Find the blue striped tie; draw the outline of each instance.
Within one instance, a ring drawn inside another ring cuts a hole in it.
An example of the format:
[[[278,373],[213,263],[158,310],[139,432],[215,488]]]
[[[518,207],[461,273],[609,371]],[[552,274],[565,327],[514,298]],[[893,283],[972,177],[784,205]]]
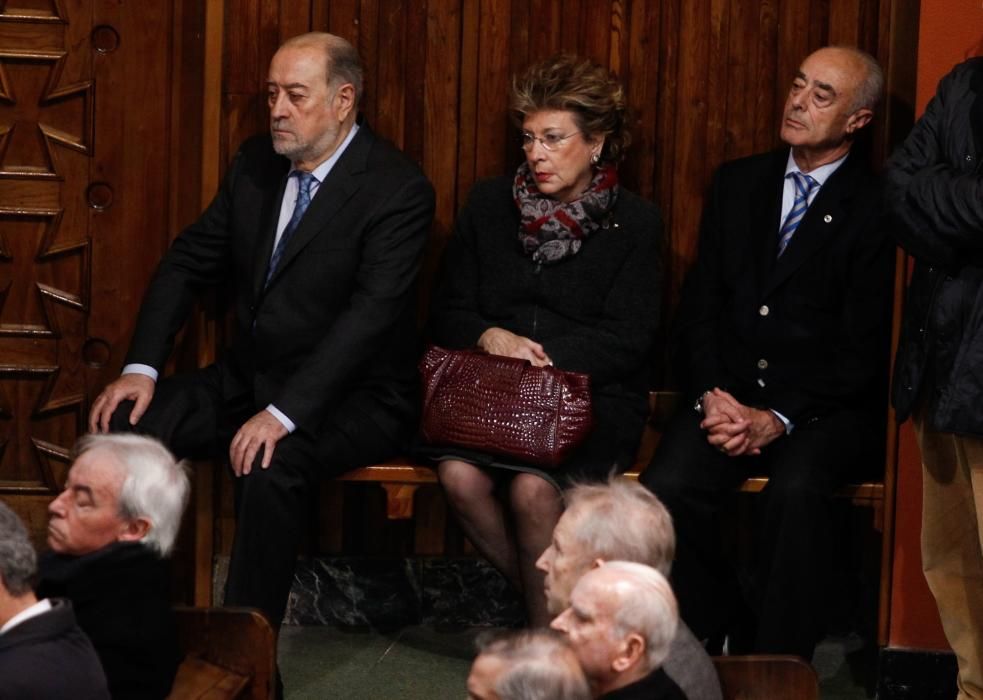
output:
[[[314,179],[313,173],[308,172],[296,171],[291,175],[296,175],[298,179],[299,190],[293,213],[288,223],[284,229],[271,257],[265,284],[269,283],[278,266],[283,253],[289,241],[299,224],[311,201],[310,187]]]
[[[810,176],[797,171],[789,173],[793,180],[795,192],[793,205],[780,231],[780,238],[778,248],[778,258],[783,254],[808,208],[808,200],[810,193],[820,184]]]

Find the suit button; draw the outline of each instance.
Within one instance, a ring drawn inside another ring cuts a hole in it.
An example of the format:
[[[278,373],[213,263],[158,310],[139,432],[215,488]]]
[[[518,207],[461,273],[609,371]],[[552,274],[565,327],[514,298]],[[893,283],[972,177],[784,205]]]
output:
[[[768,368],[768,364],[767,360],[762,358],[758,360],[757,365],[759,369],[763,370]]]
[[[763,316],[767,316],[769,314],[770,310],[768,306],[766,305],[762,305],[759,309],[758,311],[759,315]]]

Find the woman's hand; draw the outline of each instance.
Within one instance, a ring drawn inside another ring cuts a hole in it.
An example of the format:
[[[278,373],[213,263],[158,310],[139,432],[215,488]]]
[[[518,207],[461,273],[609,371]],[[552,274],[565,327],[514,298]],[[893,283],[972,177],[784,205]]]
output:
[[[486,330],[478,340],[478,346],[490,354],[528,360],[536,367],[551,365],[552,362],[543,349],[542,345],[528,338],[514,334],[502,328],[493,327]]]

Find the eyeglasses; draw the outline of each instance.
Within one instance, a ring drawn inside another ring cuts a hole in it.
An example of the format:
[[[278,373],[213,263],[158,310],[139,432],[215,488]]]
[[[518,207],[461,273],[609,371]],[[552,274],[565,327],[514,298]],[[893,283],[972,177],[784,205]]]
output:
[[[530,151],[534,146],[535,142],[539,142],[545,150],[552,152],[556,151],[562,147],[568,139],[580,133],[578,130],[565,135],[561,135],[554,133],[548,133],[541,137],[538,137],[531,133],[527,132],[522,132],[522,147],[524,151]]]

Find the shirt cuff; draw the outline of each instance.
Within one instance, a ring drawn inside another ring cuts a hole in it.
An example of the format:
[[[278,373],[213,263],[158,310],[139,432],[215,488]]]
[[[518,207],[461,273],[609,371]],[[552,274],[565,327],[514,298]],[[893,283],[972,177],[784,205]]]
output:
[[[270,404],[264,409],[271,414],[287,429],[288,433],[292,433],[296,430],[296,426],[294,422],[272,404]]]
[[[781,421],[784,426],[786,434],[790,434],[795,427],[793,423],[787,418],[779,412],[773,409],[768,409],[772,413]]]
[[[159,376],[158,370],[148,365],[136,363],[124,365],[121,373],[122,375],[131,374],[139,374],[150,377],[155,383]]]

